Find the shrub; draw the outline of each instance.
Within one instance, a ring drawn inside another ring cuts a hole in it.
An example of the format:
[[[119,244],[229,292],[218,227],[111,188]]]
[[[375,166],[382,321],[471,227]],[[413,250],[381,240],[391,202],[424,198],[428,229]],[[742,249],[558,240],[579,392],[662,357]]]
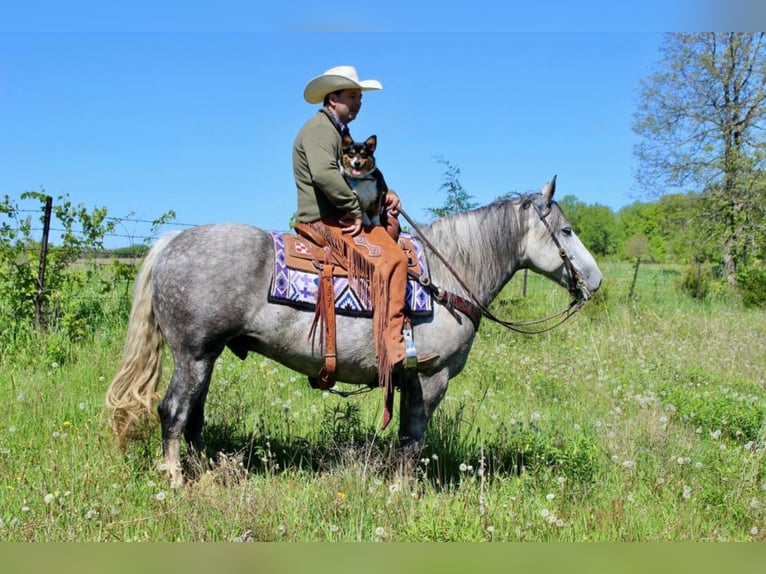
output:
[[[700,265],[688,267],[680,279],[679,287],[682,292],[700,301],[704,300],[709,293],[713,277],[712,272],[707,265]]]
[[[738,271],[737,276],[737,280],[743,303],[746,307],[766,307],[766,268],[762,263],[758,266],[754,265]]]

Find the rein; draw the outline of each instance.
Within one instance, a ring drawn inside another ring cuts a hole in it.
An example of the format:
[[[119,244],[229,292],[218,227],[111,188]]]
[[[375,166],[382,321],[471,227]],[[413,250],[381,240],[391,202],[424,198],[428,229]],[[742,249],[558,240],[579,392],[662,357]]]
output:
[[[535,334],[541,334],[552,330],[566,321],[580,309],[585,303],[584,299],[576,297],[579,276],[565,249],[561,245],[546,219],[547,214],[543,214],[537,205],[533,204],[538,215],[548,231],[562,258],[570,278],[569,292],[576,298],[564,309],[537,320],[523,321],[509,321],[498,318],[486,306],[481,303],[473,292],[465,283],[446,259],[427,238],[419,227],[400,206],[399,212],[410,225],[424,243],[443,264],[469,296],[473,305],[479,310],[480,314],[489,320],[517,333],[530,335]],[[422,283],[440,295],[440,301],[446,298],[442,290],[437,289],[430,285],[430,281],[420,278]],[[561,318],[553,325],[537,329],[526,329],[528,328]],[[478,331],[478,319],[475,324]]]

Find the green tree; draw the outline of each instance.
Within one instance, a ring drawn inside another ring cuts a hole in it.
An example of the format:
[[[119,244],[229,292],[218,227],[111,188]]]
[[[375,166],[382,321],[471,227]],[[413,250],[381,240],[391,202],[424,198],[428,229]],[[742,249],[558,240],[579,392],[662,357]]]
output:
[[[479,204],[472,201],[473,196],[466,191],[459,180],[460,174],[460,169],[452,164],[444,158],[439,158],[438,162],[445,166],[446,170],[443,177],[443,182],[440,188],[446,195],[445,201],[441,207],[433,208],[426,208],[425,211],[433,218],[438,218],[453,214],[470,210],[476,208]]]
[[[593,253],[600,255],[610,255],[617,252],[621,231],[618,221],[613,211],[608,207],[597,204],[590,205],[578,200],[573,195],[566,195],[557,203],[582,241]]]
[[[761,134],[766,120],[766,33],[729,33],[667,34],[658,71],[642,83],[641,95],[633,129],[642,138],[634,150],[639,163],[636,179],[645,190],[662,195],[672,189],[697,192],[701,197],[699,227],[700,237],[715,239],[726,279],[732,284],[736,282],[737,266],[746,263],[748,251],[759,244],[757,236],[762,232],[766,210],[766,197],[762,183],[766,148]]]

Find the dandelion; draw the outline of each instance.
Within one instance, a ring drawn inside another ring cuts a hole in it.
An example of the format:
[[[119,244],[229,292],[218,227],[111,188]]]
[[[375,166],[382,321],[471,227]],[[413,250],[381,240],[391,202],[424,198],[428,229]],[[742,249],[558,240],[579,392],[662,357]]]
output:
[[[385,527],[379,526],[378,526],[375,531],[375,535],[378,540],[387,538],[388,534],[384,528]]]
[[[8,427],[8,432],[11,433],[11,434],[16,432],[16,427],[12,425],[13,426]]]
[[[555,523],[557,527],[561,528],[562,527],[566,524],[565,523],[561,518],[557,519]]]
[[[86,409],[86,403],[84,402],[80,402],[78,406],[79,410],[81,410],[81,411]]]
[[[541,517],[546,518],[550,516],[550,512],[548,509],[544,508],[540,511],[540,513]]]
[[[758,499],[754,498],[752,498],[749,504],[750,508],[752,509],[756,509],[760,507],[760,502]]]
[[[56,362],[52,362],[51,364],[51,368],[54,369],[58,368],[59,366],[60,365]]]
[[[67,427],[71,426],[71,422],[67,420],[66,420],[62,422],[63,427]]]
[[[86,514],[86,519],[91,520],[97,517],[98,516],[98,512],[97,511],[93,509],[89,509]]]
[[[459,467],[459,470],[462,472],[466,472],[468,468],[468,464],[467,466],[466,463],[461,463]]]
[[[635,467],[635,462],[632,460],[627,460],[622,462],[622,467],[627,468],[631,468]]]
[[[43,500],[46,505],[49,505],[54,501],[55,497],[53,494],[49,493],[47,494],[46,494]]]
[[[346,493],[342,492],[337,492],[336,494],[336,498],[341,501],[345,500],[346,498]]]
[[[335,534],[339,532],[340,531],[340,527],[338,525],[332,524],[330,527],[330,529],[331,533]]]
[[[757,526],[753,526],[750,530],[750,534],[753,536],[755,536],[758,534],[759,530]]]
[[[559,485],[563,485],[566,481],[566,477],[564,476],[558,476],[556,480]]]
[[[493,533],[495,529],[494,526],[490,525],[489,524],[486,528],[486,531],[491,534]]]
[[[682,495],[684,499],[690,499],[692,495],[692,488],[686,485],[683,487],[683,491]]]
[[[549,493],[546,495],[546,499],[549,501],[551,501],[555,498],[555,494],[551,493]]]
[[[277,532],[280,534],[278,535],[284,536],[286,533],[286,528],[283,524],[279,524],[277,527]]]
[[[156,500],[161,502],[165,500],[166,499],[166,495],[165,491],[159,491],[154,497]]]
[[[716,430],[709,433],[711,438],[714,440],[718,440],[721,437],[722,431],[719,429]]]

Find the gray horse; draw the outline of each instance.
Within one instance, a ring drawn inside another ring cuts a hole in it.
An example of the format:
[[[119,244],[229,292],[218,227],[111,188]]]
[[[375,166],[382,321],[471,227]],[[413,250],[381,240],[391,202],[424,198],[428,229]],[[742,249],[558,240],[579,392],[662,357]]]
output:
[[[162,236],[148,253],[136,279],[135,291],[121,367],[108,389],[106,403],[112,426],[122,441],[131,437],[154,414],[164,338],[174,357],[174,372],[159,406],[165,464],[173,487],[184,484],[180,461],[180,438],[182,434],[191,448],[200,450],[205,402],[215,361],[227,346],[242,359],[252,350],[306,375],[317,376],[324,360],[321,348],[307,337],[313,318],[313,312],[267,302],[275,249],[269,232],[239,224],[217,224],[197,227]],[[529,268],[568,288],[580,303],[592,297],[601,284],[602,275],[594,259],[570,227],[554,199],[555,178],[538,193],[500,201],[475,210],[439,219],[419,230],[439,256],[427,249],[432,283],[485,309],[518,269]],[[419,352],[438,352],[439,360],[422,373],[410,368],[395,374],[395,384],[400,388],[399,437],[406,444],[418,443],[424,435],[429,418],[445,395],[449,380],[463,370],[478,326],[458,311],[436,303],[432,317],[413,319],[413,334]],[[337,316],[337,381],[360,385],[374,384],[377,376],[371,319]]]

